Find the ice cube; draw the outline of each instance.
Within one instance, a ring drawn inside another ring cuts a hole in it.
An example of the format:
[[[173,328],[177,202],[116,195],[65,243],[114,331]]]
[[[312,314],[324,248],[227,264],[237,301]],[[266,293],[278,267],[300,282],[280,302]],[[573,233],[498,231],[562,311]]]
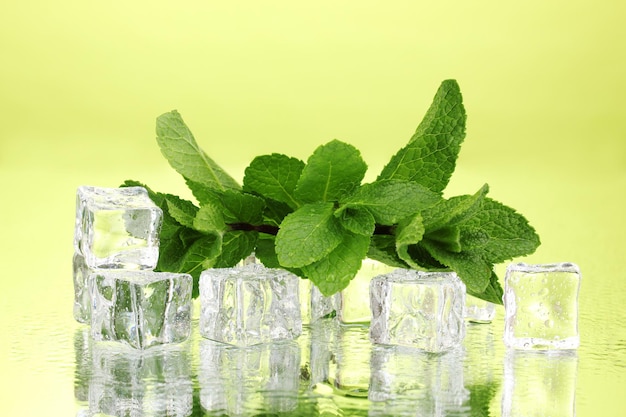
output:
[[[478,298],[468,294],[466,294],[464,315],[467,320],[474,323],[491,323],[494,318],[496,313],[495,304]]]
[[[89,277],[89,285],[92,296],[92,307],[91,322],[93,339],[100,341],[118,341],[135,348],[142,349],[161,344],[182,342],[189,336],[191,325],[191,309],[192,277],[186,274],[146,271],[106,270],[101,269],[93,272]]]
[[[575,399],[578,359],[575,350],[526,351],[522,350],[508,349],[505,357],[504,372],[504,384],[502,398],[502,417],[513,417],[575,416]]]
[[[370,416],[435,416],[464,415],[470,398],[470,392],[464,388],[463,363],[464,352],[461,345],[443,354],[434,355],[417,349],[400,346],[386,346],[378,345],[373,348],[371,358],[371,374],[368,399],[373,402]]]
[[[369,370],[369,364],[371,357],[372,344],[368,341],[368,331],[367,327],[361,326],[338,326],[337,332],[335,338],[335,344],[331,346],[332,354],[329,366],[329,381],[333,387],[333,391],[339,393],[343,396],[352,397],[367,397],[370,377]]]
[[[190,354],[186,345],[164,346],[146,351],[137,351],[121,346],[100,345],[96,343],[93,347],[92,375],[89,387],[89,416],[104,414],[116,416],[159,416],[188,417],[192,412],[193,406],[193,386],[191,378]]]
[[[150,199],[145,188],[141,187],[111,188],[103,188],[88,186],[80,186],[77,191],[76,223],[74,241],[75,251],[84,256],[86,264],[93,268],[154,269],[158,261],[159,235],[162,219],[162,211]]]
[[[395,268],[374,260],[366,258],[362,261],[362,265],[358,273],[350,282],[347,288],[340,292],[339,309],[338,316],[340,321],[345,324],[366,324],[370,322],[371,316],[370,310],[367,302],[369,294],[370,281],[376,276],[392,272]]]
[[[284,270],[267,268],[259,264],[249,264],[233,268],[208,269],[202,272],[200,279],[200,296],[201,302],[200,333],[203,337],[228,344],[243,346],[269,342],[274,340],[293,339],[302,333],[302,325],[299,296],[299,277]]]
[[[74,294],[74,304],[73,313],[74,317],[78,322],[85,323],[89,323],[91,315],[91,301],[88,286],[88,277],[92,270],[87,265],[83,256],[76,252],[73,257],[73,272]]]
[[[451,348],[461,343],[465,334],[465,323],[463,313],[466,287],[454,272],[424,272],[412,270],[399,269],[391,273],[376,277],[370,283],[370,305],[372,313],[372,319],[370,327],[370,340],[378,344],[401,345],[415,347],[431,352],[440,352]]]
[[[332,318],[336,317],[341,304],[340,295],[341,294],[337,293],[329,297],[323,295],[320,291],[317,286],[307,279],[301,279],[299,285],[299,290],[301,306],[301,315],[303,324],[311,324],[323,318]]]
[[[238,416],[288,412],[297,407],[300,378],[300,348],[295,341],[285,341],[245,347],[238,347],[204,339],[200,343],[200,362],[198,376],[200,388],[200,402],[203,410],[215,415],[223,415]]]
[[[577,265],[569,263],[530,265],[520,263],[509,265],[506,272],[504,302],[506,315],[505,320],[504,341],[507,346],[518,349],[576,349],[579,345],[578,320],[578,297],[581,275]]]

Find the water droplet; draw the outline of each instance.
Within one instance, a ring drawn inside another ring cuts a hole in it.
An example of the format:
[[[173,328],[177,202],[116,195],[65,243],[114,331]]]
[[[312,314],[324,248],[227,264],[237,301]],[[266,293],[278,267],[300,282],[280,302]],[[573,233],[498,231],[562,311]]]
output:
[[[549,328],[553,328],[554,326],[554,321],[550,319],[549,319],[544,322],[545,326]]]
[[[549,291],[547,287],[545,287],[538,292],[538,296],[544,297],[544,296],[548,295]]]

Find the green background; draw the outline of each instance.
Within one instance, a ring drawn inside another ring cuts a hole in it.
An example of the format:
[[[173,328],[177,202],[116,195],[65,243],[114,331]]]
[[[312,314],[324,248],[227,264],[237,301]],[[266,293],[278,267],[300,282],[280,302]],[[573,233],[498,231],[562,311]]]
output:
[[[71,415],[73,411],[71,371],[58,373],[58,360],[48,346],[65,342],[65,332],[73,333],[70,283],[75,194],[78,185],[116,186],[128,178],[144,181],[157,190],[189,196],[182,181],[161,156],[153,135],[156,116],[177,108],[206,152],[240,181],[245,167],[257,154],[279,152],[305,159],[319,145],[335,138],[357,146],[370,166],[368,179],[374,177],[394,152],[408,141],[443,78],[455,78],[460,83],[468,116],[468,132],[448,194],[472,193],[488,181],[491,196],[521,211],[538,231],[544,244],[525,262],[576,262],[584,273],[581,297],[581,349],[577,383],[577,415],[616,415],[625,410],[626,331],[620,325],[626,321],[624,272],[618,263],[623,260],[625,224],[622,205],[626,188],[626,24],[626,7],[619,1],[369,1],[264,2],[160,1],[28,1],[4,3],[0,17],[0,253],[3,260],[0,328],[1,410],[3,415]]]

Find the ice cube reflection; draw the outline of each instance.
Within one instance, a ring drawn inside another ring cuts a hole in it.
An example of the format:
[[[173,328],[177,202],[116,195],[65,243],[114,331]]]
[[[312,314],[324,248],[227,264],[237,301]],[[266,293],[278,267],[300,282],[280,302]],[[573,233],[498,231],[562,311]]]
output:
[[[118,417],[124,416],[141,417],[187,417],[192,414],[193,388],[191,373],[191,356],[188,344],[172,346],[161,346],[145,351],[139,351],[123,346],[108,343],[94,342],[84,331],[75,333],[75,346],[77,362],[75,392],[77,400],[86,402],[89,408],[79,411],[85,415],[105,414]]]
[[[284,341],[246,347],[238,347],[204,339],[200,343],[200,360],[198,378],[200,389],[200,402],[203,410],[211,414],[235,416],[251,415],[265,411],[274,413],[291,411],[297,407],[300,382],[300,346],[294,341]]]

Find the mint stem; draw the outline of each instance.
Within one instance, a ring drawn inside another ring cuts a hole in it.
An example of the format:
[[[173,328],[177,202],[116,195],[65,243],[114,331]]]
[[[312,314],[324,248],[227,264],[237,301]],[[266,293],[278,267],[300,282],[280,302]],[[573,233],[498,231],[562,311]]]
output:
[[[247,223],[240,222],[242,223],[232,223],[228,224],[230,231],[254,231],[271,235],[277,235],[279,228],[278,226],[268,225],[254,225]],[[380,225],[375,225],[374,235],[393,235],[395,230],[396,226]]]

